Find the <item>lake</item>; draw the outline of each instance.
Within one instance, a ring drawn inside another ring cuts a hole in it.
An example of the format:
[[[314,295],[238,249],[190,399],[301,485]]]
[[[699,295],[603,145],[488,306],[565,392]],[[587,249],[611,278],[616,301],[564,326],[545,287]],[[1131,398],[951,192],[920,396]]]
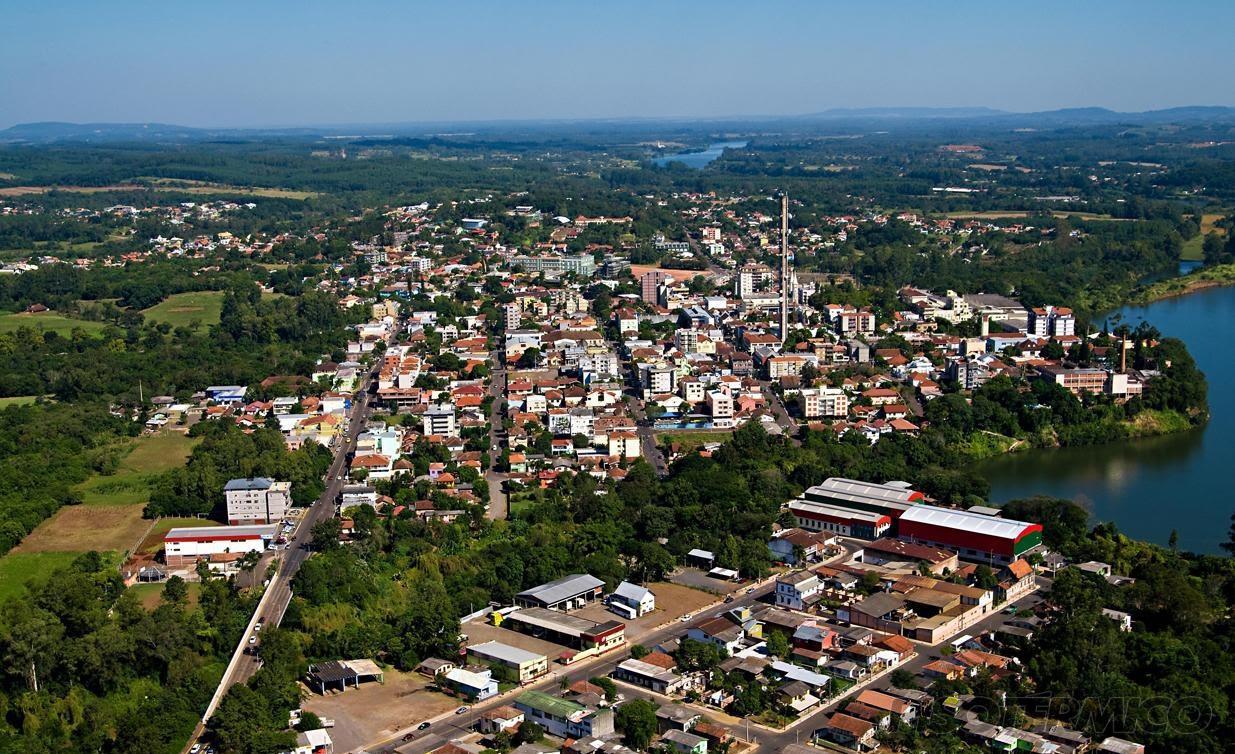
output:
[[[654,158],[652,162],[660,167],[672,162],[680,162],[691,168],[698,169],[702,168],[719,158],[727,148],[737,149],[745,147],[748,142],[744,141],[728,141],[711,144],[705,150],[693,152],[681,152]]]
[[[1231,480],[1223,470],[1235,470],[1235,394],[1225,389],[1225,379],[1235,365],[1235,354],[1230,345],[1235,339],[1235,287],[1209,289],[1145,306],[1122,309],[1125,321],[1132,325],[1146,319],[1164,334],[1183,339],[1209,381],[1210,421],[1205,427],[1181,434],[1092,447],[1027,451],[988,461],[979,468],[992,484],[991,501],[1000,502],[1039,494],[1072,499],[1089,509],[1094,521],[1114,521],[1121,531],[1133,537],[1166,545],[1172,528],[1178,531],[1180,548],[1196,552],[1219,553],[1219,543],[1225,541],[1235,504]]]

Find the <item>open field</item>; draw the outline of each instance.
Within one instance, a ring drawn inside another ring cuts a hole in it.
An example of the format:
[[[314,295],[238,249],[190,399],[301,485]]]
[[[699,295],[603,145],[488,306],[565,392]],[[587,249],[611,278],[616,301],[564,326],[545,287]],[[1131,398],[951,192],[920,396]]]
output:
[[[947,213],[946,217],[953,219],[1018,219],[1047,214],[1043,212],[991,210],[989,211],[967,212],[957,212]],[[1124,218],[1116,218],[1109,215],[1085,212],[1057,211],[1048,213],[1057,218],[1076,217],[1082,220],[1095,220],[1122,221]]]
[[[76,328],[80,328],[88,334],[97,334],[105,328],[105,323],[70,318],[52,311],[37,313],[12,313],[0,315],[0,333],[11,333],[22,327],[28,327],[38,330],[53,331],[60,335],[67,336]]]
[[[174,327],[187,326],[196,321],[206,327],[219,323],[224,294],[220,291],[198,291],[171,295],[161,302],[147,309],[142,312],[148,322],[164,322]]]
[[[1187,261],[1199,261],[1203,259],[1203,246],[1205,237],[1211,233],[1224,236],[1226,232],[1226,228],[1216,227],[1216,223],[1226,215],[1220,214],[1205,214],[1201,216],[1200,233],[1194,237],[1185,242],[1181,250],[1181,259]]]
[[[96,475],[75,487],[75,491],[80,494],[86,504],[94,506],[143,504],[148,501],[150,476],[184,464],[190,452],[199,440],[178,432],[167,431],[152,435],[145,435],[133,441],[131,450],[121,461],[115,474],[108,475]]]
[[[0,398],[0,411],[9,406],[14,406],[25,405],[33,403],[37,400],[38,396],[13,396],[9,397]]]
[[[138,596],[143,606],[148,610],[153,610],[159,606],[165,586],[165,583],[149,583],[139,584],[129,587],[129,590]],[[200,596],[200,584],[196,582],[187,582],[187,603],[189,607],[196,607]]]
[[[733,430],[702,430],[688,431],[675,431],[659,433],[655,436],[658,447],[666,448],[672,443],[679,443],[682,453],[687,453],[703,445],[714,443],[723,443],[729,441],[733,434]]]
[[[29,553],[58,552],[79,553],[95,550],[124,552],[136,546],[151,522],[142,519],[143,504],[127,505],[96,506],[76,505],[63,507],[33,530],[13,549],[13,553]]]
[[[317,192],[299,191],[290,189],[234,186],[197,181],[154,178],[149,180],[149,185],[135,183],[117,184],[102,186],[22,186],[0,187],[0,197],[14,197],[44,194],[53,191],[90,194],[118,191],[149,191],[206,195],[225,194],[236,196],[244,196],[270,198],[286,198],[303,200],[317,196]]]
[[[12,551],[0,558],[0,605],[20,594],[27,583],[41,583],[55,570],[67,566],[82,553],[76,552],[20,552]],[[105,558],[115,561],[117,554],[106,552]]]
[[[304,701],[303,709],[313,712],[321,717],[334,719],[337,725],[329,731],[337,751],[352,751],[371,741],[388,737],[396,731],[420,721],[435,717],[463,703],[458,699],[429,689],[430,679],[415,673],[405,673],[387,668],[385,674],[385,683],[366,683],[341,693],[334,692],[324,696],[313,693]]]

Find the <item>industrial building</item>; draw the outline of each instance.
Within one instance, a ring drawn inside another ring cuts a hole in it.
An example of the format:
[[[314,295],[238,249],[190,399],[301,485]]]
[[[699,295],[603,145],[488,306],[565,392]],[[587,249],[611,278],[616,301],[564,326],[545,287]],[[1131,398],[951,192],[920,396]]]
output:
[[[805,500],[844,508],[867,511],[888,516],[894,521],[908,508],[927,499],[923,493],[913,490],[906,482],[888,482],[883,484],[833,477],[806,490],[800,497]]]
[[[963,559],[991,564],[1006,565],[1039,547],[1042,542],[1042,525],[996,517],[973,512],[948,509],[927,505],[914,505],[901,515],[898,524],[899,537],[912,542],[954,550]]]
[[[171,567],[193,566],[199,559],[216,560],[235,560],[247,553],[264,551],[277,534],[278,525],[261,525],[201,527],[179,527],[171,529],[164,537],[165,563]]]
[[[572,574],[562,578],[518,593],[515,597],[515,604],[524,607],[537,607],[555,610],[571,610],[582,606],[601,597],[604,585],[603,581],[588,574]]]
[[[883,536],[892,527],[892,518],[887,515],[821,503],[806,499],[802,497],[790,502],[788,508],[795,518],[796,525],[802,529],[814,532],[823,532],[866,539],[873,539]]]
[[[625,645],[625,624],[618,621],[608,621],[601,623],[543,608],[534,607],[517,610],[506,614],[494,613],[495,620],[502,626],[554,643],[569,647],[572,651],[563,654],[559,659],[568,664],[617,649]]]
[[[548,672],[548,659],[543,655],[495,641],[490,641],[467,647],[468,655],[485,664],[506,666],[517,672],[519,683],[525,683]]]

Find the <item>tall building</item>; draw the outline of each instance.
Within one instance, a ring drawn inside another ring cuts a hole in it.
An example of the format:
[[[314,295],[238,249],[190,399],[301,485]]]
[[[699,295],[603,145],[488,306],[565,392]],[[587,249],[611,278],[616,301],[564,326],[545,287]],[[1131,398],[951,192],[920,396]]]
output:
[[[243,525],[276,523],[283,519],[291,503],[290,492],[291,482],[280,482],[265,478],[231,479],[224,487],[228,523],[232,525]]]
[[[504,327],[507,331],[520,329],[521,321],[521,310],[518,304],[512,303],[508,303],[503,307],[504,321]]]
[[[1075,317],[1071,308],[1048,306],[1028,309],[1028,322],[1027,331],[1029,335],[1057,337],[1062,336],[1070,336],[1075,334]]]
[[[661,270],[653,270],[643,274],[640,278],[640,295],[643,302],[652,305],[657,305],[658,301],[658,290],[660,283],[671,278],[669,274]]]

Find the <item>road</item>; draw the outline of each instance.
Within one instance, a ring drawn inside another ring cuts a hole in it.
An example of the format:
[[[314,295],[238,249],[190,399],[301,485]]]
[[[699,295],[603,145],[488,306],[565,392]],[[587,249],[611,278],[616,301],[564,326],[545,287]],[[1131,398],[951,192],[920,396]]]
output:
[[[760,383],[773,417],[781,428],[785,436],[796,444],[800,445],[800,441],[797,437],[798,425],[789,415],[779,394],[772,390],[772,382],[761,380]]]
[[[334,455],[326,476],[326,487],[322,494],[303,514],[288,541],[287,549],[281,553],[278,571],[271,581],[241,640],[209,706],[185,747],[185,752],[202,737],[206,724],[224,695],[234,684],[247,682],[261,666],[258,657],[245,653],[256,624],[278,625],[292,597],[291,582],[298,569],[310,555],[308,545],[314,525],[335,515],[335,507],[343,486],[348,455],[354,449],[357,436],[365,428],[369,414],[369,388],[380,362],[365,375],[350,411],[347,431],[334,449]]]
[[[497,471],[502,446],[505,441],[502,420],[502,406],[505,399],[507,375],[501,355],[498,350],[490,352],[491,378],[489,392],[492,402],[489,417],[490,430],[488,455],[489,459],[489,467],[485,474],[485,479],[488,485],[489,503],[486,516],[492,520],[500,520],[508,517],[508,497],[503,488],[506,476]]]
[[[465,714],[447,713],[431,720],[431,726],[428,730],[418,733],[413,741],[403,743],[402,736],[416,732],[414,726],[398,731],[394,736],[355,750],[379,754],[421,754],[439,746],[447,740],[471,733],[482,714],[495,707],[511,703],[511,695],[502,695],[470,706]],[[555,693],[564,677],[568,683],[610,674],[621,662],[629,658],[629,650],[625,649],[603,657],[582,662],[578,665],[553,671],[538,681],[523,688],[518,692],[537,690]],[[774,580],[768,579],[749,594],[737,593],[733,602],[726,604],[719,600],[691,616],[691,621],[703,617],[716,617],[735,607],[752,604],[774,592]],[[687,623],[675,620],[636,639],[637,643],[650,647],[684,633]]]
[[[668,474],[668,466],[663,454],[657,445],[655,430],[646,414],[643,402],[639,396],[635,395],[629,398],[628,404],[636,424],[636,431],[639,436],[641,453],[644,458],[652,467],[658,476],[664,479]]]

